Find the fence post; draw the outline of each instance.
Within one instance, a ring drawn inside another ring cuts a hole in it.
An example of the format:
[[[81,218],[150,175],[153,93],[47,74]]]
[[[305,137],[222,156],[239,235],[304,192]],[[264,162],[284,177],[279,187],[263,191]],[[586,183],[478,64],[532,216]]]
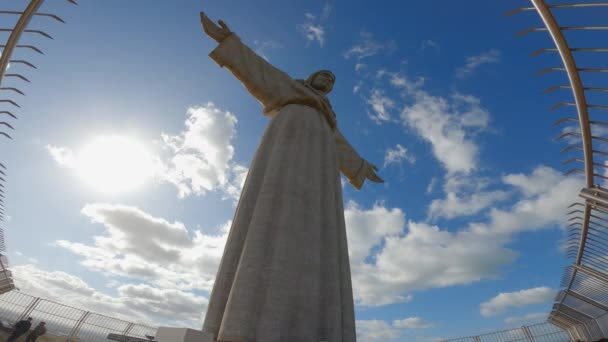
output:
[[[41,299],[40,297],[36,297],[26,308],[24,312],[18,317],[17,322],[22,320],[26,319],[35,308],[40,301]]]
[[[527,341],[532,342],[536,341],[535,340],[529,329],[529,327],[524,325],[520,328],[523,330],[524,334],[526,337]]]
[[[128,326],[125,329],[122,333],[122,336],[127,336],[128,334],[134,326],[135,324],[133,322],[129,322]]]
[[[67,341],[70,342],[77,336],[81,326],[89,315],[90,313],[89,311],[85,311],[79,319],[76,324],[72,329],[69,335],[68,336]]]

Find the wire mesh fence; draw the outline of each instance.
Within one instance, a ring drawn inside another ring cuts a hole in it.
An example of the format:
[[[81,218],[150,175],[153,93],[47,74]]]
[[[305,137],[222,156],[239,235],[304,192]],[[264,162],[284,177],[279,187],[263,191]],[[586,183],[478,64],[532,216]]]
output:
[[[42,321],[46,322],[48,334],[56,336],[67,342],[85,341],[89,342],[107,341],[110,334],[121,337],[128,337],[132,340],[147,341],[152,341],[158,328],[123,320],[84,310],[76,308],[16,291],[11,291],[0,296],[0,320],[4,324],[13,324],[19,320],[31,317],[37,322]]]
[[[522,342],[527,342],[531,341],[538,342],[566,342],[571,341],[569,334],[562,329],[548,322],[547,322],[530,325],[525,325],[519,328],[499,331],[478,335],[445,340],[439,342]]]

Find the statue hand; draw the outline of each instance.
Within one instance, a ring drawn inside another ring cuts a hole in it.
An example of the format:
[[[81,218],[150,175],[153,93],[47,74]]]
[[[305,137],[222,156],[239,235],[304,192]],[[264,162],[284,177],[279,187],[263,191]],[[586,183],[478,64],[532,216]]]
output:
[[[365,177],[371,181],[378,183],[384,183],[384,180],[377,175],[376,172],[378,169],[376,166],[366,161],[365,163],[366,163],[365,167],[366,167],[365,173]]]
[[[219,43],[220,43],[232,33],[227,25],[221,20],[218,20],[219,26],[213,22],[210,18],[208,18],[204,12],[200,12],[201,21],[204,32],[210,37]]]
[[[361,189],[366,179],[378,183],[382,183],[385,181],[379,177],[375,172],[379,169],[374,165],[365,160],[362,160],[362,165],[360,169],[355,178],[350,180],[350,183],[357,189]]]

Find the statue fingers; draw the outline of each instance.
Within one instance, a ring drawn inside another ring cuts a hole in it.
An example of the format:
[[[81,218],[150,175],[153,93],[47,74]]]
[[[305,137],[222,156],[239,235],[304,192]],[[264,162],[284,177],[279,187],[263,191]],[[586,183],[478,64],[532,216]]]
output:
[[[211,35],[213,28],[215,25],[211,19],[207,17],[205,13],[204,12],[200,12],[200,16],[202,25],[205,32],[209,35]]]
[[[231,32],[230,28],[229,27],[223,20],[219,20],[218,22],[219,24],[226,32],[227,33]]]
[[[374,182],[379,183],[384,183],[384,180],[377,175],[376,173],[372,172],[371,173],[367,175],[367,178]]]

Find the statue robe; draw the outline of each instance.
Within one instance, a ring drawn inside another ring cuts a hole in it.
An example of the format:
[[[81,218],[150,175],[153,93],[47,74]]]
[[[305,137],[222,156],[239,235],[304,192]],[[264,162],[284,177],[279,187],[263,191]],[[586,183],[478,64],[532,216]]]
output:
[[[263,112],[271,119],[252,162],[238,205],[212,292],[202,331],[215,335],[218,341],[269,342],[347,342],[356,341],[354,309],[341,188],[340,169],[357,189],[363,184],[362,166],[364,162],[335,127],[335,116],[325,96],[274,67],[241,42],[233,33],[221,43],[209,56],[220,65],[229,69],[264,107]]]

